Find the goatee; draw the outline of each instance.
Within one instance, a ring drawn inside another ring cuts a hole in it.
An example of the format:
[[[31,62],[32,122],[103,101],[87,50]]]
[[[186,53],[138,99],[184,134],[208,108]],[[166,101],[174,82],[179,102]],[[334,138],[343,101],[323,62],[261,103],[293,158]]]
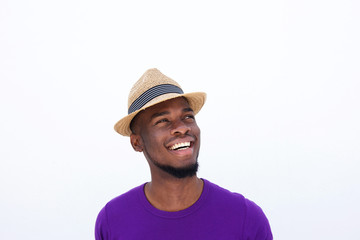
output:
[[[162,170],[177,178],[182,179],[180,178],[190,177],[194,176],[197,173],[199,165],[197,161],[193,164],[183,167],[176,168],[168,165],[164,165],[157,162],[156,161],[152,161],[154,164],[156,166]]]

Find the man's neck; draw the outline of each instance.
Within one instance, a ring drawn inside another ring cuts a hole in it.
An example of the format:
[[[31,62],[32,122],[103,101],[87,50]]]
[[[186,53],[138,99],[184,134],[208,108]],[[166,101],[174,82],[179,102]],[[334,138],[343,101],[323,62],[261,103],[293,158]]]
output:
[[[196,176],[179,179],[177,178],[158,179],[154,179],[150,182],[145,185],[145,194],[148,200],[152,205],[158,209],[171,212],[178,211],[185,209],[189,207],[195,203],[199,198],[202,192],[203,188],[203,181]]]

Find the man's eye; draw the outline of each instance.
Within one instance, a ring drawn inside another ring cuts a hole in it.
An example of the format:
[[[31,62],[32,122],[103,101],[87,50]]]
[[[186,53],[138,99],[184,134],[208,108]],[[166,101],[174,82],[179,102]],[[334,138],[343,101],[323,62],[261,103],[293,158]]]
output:
[[[186,118],[184,119],[195,119],[194,115],[188,115],[184,117]]]
[[[161,123],[168,122],[168,119],[162,119],[158,120],[155,124],[156,125]]]

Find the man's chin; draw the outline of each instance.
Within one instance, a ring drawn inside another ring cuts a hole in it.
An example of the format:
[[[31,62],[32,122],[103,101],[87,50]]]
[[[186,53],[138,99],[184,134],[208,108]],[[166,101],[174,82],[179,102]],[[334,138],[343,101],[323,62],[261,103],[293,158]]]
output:
[[[159,164],[161,163],[154,162],[154,165],[170,175],[180,179],[188,177],[192,177],[195,176],[198,170],[199,165],[197,161],[195,163],[184,167],[175,167]]]

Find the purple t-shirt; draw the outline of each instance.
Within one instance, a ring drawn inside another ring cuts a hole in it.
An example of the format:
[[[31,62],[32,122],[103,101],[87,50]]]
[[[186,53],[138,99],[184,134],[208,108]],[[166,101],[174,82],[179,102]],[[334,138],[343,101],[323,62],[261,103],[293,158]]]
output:
[[[177,212],[168,212],[157,209],[150,204],[146,198],[144,191],[144,185],[135,188],[126,193],[119,196],[109,202],[100,212],[97,219],[95,229],[95,236],[96,240],[120,240],[124,239],[129,240],[145,239],[156,240],[193,240],[230,240],[234,239],[251,240],[271,240],[273,239],[269,223],[261,208],[251,201],[245,198],[240,194],[231,192],[203,179],[204,183],[203,191],[198,201],[188,208]]]

